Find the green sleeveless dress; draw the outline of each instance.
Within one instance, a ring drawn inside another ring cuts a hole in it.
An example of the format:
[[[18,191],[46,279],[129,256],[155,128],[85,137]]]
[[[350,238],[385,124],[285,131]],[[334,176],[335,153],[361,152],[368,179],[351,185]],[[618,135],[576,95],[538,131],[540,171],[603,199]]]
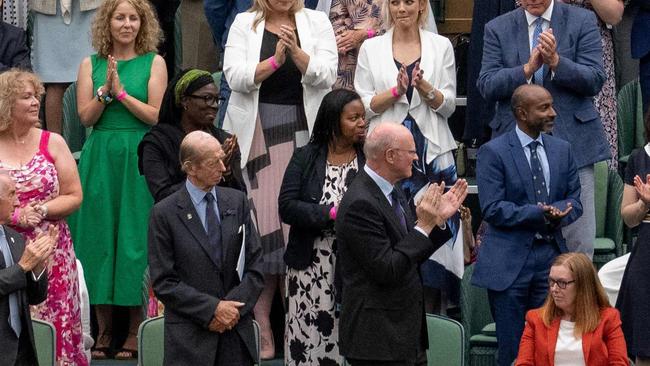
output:
[[[139,174],[137,148],[144,134],[149,130],[149,126],[140,120],[118,101],[114,101],[106,107],[82,149],[78,168],[84,196],[81,208],[69,218],[76,254],[83,265],[91,304],[108,304],[126,306],[137,306],[142,304],[143,273],[147,264],[147,230],[149,215],[153,202],[144,178]],[[148,53],[129,60],[118,61],[118,73],[127,93],[143,102],[148,102],[148,85],[154,53]],[[105,83],[107,60],[95,54],[91,56],[94,91]]]

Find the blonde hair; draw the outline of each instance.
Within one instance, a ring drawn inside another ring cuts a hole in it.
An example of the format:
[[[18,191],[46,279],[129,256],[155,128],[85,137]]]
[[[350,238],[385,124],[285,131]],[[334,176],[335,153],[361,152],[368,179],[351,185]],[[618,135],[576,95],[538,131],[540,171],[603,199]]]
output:
[[[140,18],[141,24],[135,42],[135,52],[140,55],[150,52],[156,52],[159,44],[163,39],[163,34],[155,13],[149,1],[145,0],[105,0],[97,11],[91,27],[92,37],[92,44],[94,48],[100,56],[105,58],[111,53],[113,42],[110,30],[110,25],[111,19],[115,10],[120,3],[126,2],[134,8]]]
[[[25,83],[31,83],[34,88],[36,94],[36,98],[40,99],[44,92],[44,88],[42,83],[38,77],[32,72],[14,68],[0,74],[0,132],[3,132],[10,128],[13,122],[12,110],[15,103],[19,96],[25,89]]]
[[[254,19],[252,27],[254,32],[259,23],[266,18],[268,14],[271,10],[268,0],[253,0],[253,5],[248,11],[253,13],[257,13]],[[292,6],[289,10],[289,14],[293,17],[293,15],[304,8],[304,2],[301,0],[294,0],[294,4]]]
[[[394,26],[394,20],[390,12],[390,0],[383,0],[381,6],[382,20],[382,24],[384,29],[389,29]],[[428,23],[429,9],[429,0],[416,0],[425,5],[422,13],[418,13],[418,24],[419,28],[424,29],[426,28]]]
[[[591,261],[585,254],[579,253],[566,253],[557,257],[551,266],[558,266],[563,265],[570,270],[574,278],[573,286],[575,286],[576,291],[574,303],[574,309],[575,333],[576,337],[595,330],[600,321],[600,311],[605,308],[611,307],[604,289],[599,280],[594,267]],[[554,319],[563,315],[563,311],[557,307],[549,290],[545,303],[540,310],[541,318],[548,328]]]

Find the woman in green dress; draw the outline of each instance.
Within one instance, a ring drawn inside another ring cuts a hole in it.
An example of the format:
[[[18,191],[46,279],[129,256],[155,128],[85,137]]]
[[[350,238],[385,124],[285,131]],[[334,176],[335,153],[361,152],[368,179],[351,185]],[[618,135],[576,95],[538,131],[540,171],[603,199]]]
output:
[[[84,125],[94,128],[83,148],[79,164],[79,171],[85,200],[80,209],[70,220],[77,255],[87,270],[86,277],[91,304],[95,306],[98,323],[98,335],[93,358],[107,358],[112,340],[112,305],[127,306],[130,310],[129,334],[124,344],[115,355],[116,359],[135,358],[137,351],[137,330],[142,317],[142,279],[146,264],[146,231],[149,212],[153,203],[144,179],[138,172],[137,146],[145,133],[157,122],[159,109],[167,80],[165,61],[154,52],[161,38],[161,31],[151,6],[146,0],[106,0],[98,10],[92,29],[93,46],[98,53],[85,59],[80,66],[77,83],[77,104],[80,119]]]

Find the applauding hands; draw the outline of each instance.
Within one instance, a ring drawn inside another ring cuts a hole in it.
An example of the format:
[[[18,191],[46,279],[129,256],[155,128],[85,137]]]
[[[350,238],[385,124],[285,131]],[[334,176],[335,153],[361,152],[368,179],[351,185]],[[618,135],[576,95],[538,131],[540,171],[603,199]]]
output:
[[[426,191],[420,200],[416,205],[416,214],[418,221],[418,226],[428,234],[436,226],[443,226],[448,218],[454,215],[459,209],[467,194],[468,183],[463,179],[459,179],[445,194],[445,186],[444,182],[440,184],[430,184]]]

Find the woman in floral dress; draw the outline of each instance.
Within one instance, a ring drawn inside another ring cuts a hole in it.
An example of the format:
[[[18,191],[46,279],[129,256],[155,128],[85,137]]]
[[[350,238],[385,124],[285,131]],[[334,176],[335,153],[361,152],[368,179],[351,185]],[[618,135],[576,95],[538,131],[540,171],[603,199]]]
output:
[[[84,366],[89,364],[84,354],[77,266],[69,229],[64,219],[78,208],[83,197],[75,162],[63,138],[59,135],[35,128],[39,121],[40,98],[43,93],[43,85],[33,73],[13,70],[0,74],[0,171],[7,172],[15,183],[18,202],[12,217],[12,227],[29,239],[33,239],[52,225],[58,228],[59,235],[56,247],[48,263],[48,293],[46,301],[32,308],[32,317],[54,323],[56,331],[56,360],[58,366]]]
[[[288,244],[284,259],[288,267],[287,276],[287,310],[285,336],[285,365],[312,365],[331,366],[344,364],[338,345],[338,324],[339,314],[336,308],[335,272],[336,252],[334,225],[338,204],[359,169],[363,167],[365,160],[361,147],[366,134],[365,110],[358,93],[340,88],[329,93],[324,97],[316,118],[310,143],[295,151],[285,173],[279,197],[279,212],[283,222],[291,225]]]

